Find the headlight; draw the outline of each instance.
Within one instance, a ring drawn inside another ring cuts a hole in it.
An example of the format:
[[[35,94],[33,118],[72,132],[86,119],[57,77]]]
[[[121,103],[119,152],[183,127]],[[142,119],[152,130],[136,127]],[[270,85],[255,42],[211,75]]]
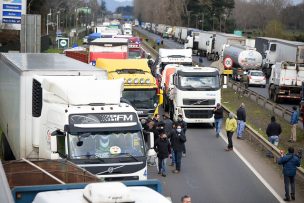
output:
[[[142,84],[145,82],[143,78],[141,78],[140,81],[141,85]]]
[[[147,79],[146,82],[148,84],[151,82],[150,79]]]
[[[136,78],[135,80],[134,78],[134,82],[136,85],[139,81],[140,80]]]
[[[131,84],[132,83],[132,79],[130,77],[127,81],[127,83]]]

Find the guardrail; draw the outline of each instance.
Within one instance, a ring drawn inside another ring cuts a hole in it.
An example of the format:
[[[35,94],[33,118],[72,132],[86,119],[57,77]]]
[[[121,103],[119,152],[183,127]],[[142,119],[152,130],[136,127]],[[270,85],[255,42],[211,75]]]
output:
[[[273,154],[274,158],[274,162],[277,163],[277,161],[281,156],[280,150],[274,145],[272,144],[265,138],[250,126],[247,124],[246,123],[245,131],[245,135],[248,139],[248,140],[252,142],[253,140],[259,143],[263,149],[269,151]],[[302,167],[298,167],[300,168],[297,168],[297,174],[304,182],[304,170]],[[231,112],[228,108],[223,105],[222,105],[226,113],[228,114]]]
[[[292,114],[292,111],[284,107],[279,104],[275,103],[263,96],[247,88],[246,88],[238,82],[230,80],[228,80],[228,86],[230,87],[244,96],[245,96],[254,101],[261,106],[271,111],[275,114],[283,118],[287,121],[289,121]],[[302,118],[298,118],[301,120],[302,122]]]
[[[235,91],[242,92],[245,97],[246,95],[253,100],[254,100],[260,105],[265,108],[272,110],[272,112],[280,116],[279,111],[281,111],[281,116],[286,119],[287,114],[290,118],[292,112],[289,110],[276,103],[272,102],[266,98],[251,90],[247,88],[243,87],[242,87],[240,83],[229,80],[228,81],[228,86],[232,87]],[[278,158],[282,157],[281,156],[280,150],[250,126],[247,123],[245,129],[246,135],[251,143],[253,140],[257,142],[262,146],[264,150],[267,150],[271,152],[274,156],[274,162],[277,163]],[[157,51],[152,48],[148,43],[144,41],[143,44],[150,52],[156,55],[158,54]],[[303,181],[304,179],[304,170],[301,166],[297,170],[297,174]],[[223,105],[225,111],[228,115],[230,111],[231,112],[228,108]]]

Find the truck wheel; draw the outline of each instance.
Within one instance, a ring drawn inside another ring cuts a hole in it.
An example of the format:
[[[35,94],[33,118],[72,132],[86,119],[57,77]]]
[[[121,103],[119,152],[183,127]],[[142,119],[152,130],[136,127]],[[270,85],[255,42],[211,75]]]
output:
[[[280,103],[280,99],[278,98],[278,94],[275,93],[273,97],[275,98],[273,99],[275,103]]]
[[[273,95],[272,90],[270,85],[268,89],[269,100],[273,100]]]
[[[2,158],[7,161],[10,160],[14,160],[15,158],[12,152],[8,142],[5,135],[2,132],[1,139],[1,158]]]

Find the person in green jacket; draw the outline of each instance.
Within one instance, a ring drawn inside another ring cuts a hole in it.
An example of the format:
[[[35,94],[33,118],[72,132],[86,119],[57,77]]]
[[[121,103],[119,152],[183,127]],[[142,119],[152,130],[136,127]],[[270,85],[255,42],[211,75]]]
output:
[[[228,140],[228,144],[227,149],[224,150],[229,151],[233,150],[233,146],[232,137],[234,132],[236,131],[237,127],[237,122],[232,112],[230,112],[228,118],[226,119],[226,123],[225,127],[227,135]]]

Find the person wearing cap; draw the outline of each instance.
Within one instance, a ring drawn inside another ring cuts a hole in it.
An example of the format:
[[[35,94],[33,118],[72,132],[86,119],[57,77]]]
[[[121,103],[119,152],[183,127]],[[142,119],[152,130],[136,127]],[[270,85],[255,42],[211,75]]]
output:
[[[234,119],[234,114],[231,112],[230,111],[228,118],[226,120],[226,125],[225,127],[227,135],[228,140],[228,144],[227,149],[224,150],[229,151],[233,150],[233,146],[232,137],[234,132],[236,131],[237,127],[237,122],[235,118]]]
[[[216,107],[213,111],[215,122],[216,137],[218,138],[221,130],[223,117],[223,108],[220,103],[217,103]]]

